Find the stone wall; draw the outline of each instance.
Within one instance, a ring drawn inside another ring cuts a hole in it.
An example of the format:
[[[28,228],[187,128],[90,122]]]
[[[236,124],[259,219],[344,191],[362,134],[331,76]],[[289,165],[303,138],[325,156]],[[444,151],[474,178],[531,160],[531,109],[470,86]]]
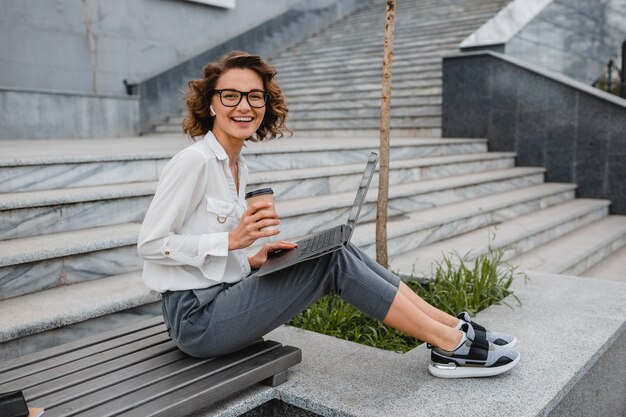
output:
[[[444,58],[443,67],[442,137],[488,137],[490,151],[517,151],[517,166],[545,166],[547,181],[576,183],[578,197],[611,199],[611,213],[626,214],[626,101],[563,76],[546,71],[492,51],[483,51],[461,54]]]

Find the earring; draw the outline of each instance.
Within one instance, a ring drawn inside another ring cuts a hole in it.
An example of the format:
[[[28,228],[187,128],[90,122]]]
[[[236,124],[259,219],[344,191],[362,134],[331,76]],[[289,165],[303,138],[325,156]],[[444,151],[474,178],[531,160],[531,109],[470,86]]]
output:
[[[216,114],[216,113],[212,105],[210,105],[210,114],[211,116],[215,116]]]

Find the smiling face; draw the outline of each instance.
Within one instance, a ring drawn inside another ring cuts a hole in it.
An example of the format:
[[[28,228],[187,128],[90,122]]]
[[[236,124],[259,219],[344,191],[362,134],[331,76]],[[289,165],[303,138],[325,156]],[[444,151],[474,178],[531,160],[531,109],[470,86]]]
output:
[[[235,107],[227,107],[222,104],[219,94],[215,94],[212,98],[212,105],[215,112],[214,121],[212,131],[219,141],[238,141],[242,142],[253,135],[262,123],[265,113],[267,107],[258,108],[254,108],[250,106],[246,97],[242,97],[240,103]],[[222,73],[215,86],[215,90],[231,89],[243,92],[249,92],[253,90],[265,91],[261,77],[254,70],[235,68]]]

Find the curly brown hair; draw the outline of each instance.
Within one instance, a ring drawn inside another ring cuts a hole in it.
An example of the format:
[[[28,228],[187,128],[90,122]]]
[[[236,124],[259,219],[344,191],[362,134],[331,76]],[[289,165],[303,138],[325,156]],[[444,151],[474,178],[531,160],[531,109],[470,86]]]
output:
[[[206,135],[213,127],[214,121],[210,114],[209,107],[211,103],[212,91],[215,87],[220,76],[230,69],[250,69],[256,72],[262,79],[265,91],[269,93],[266,111],[263,120],[254,137],[247,138],[246,140],[257,141],[269,140],[283,136],[283,132],[292,132],[284,125],[288,110],[280,88],[274,79],[277,70],[259,56],[240,51],[232,51],[217,61],[210,63],[203,68],[203,78],[189,81],[185,99],[187,110],[187,114],[182,123],[183,131],[193,139],[197,137]]]

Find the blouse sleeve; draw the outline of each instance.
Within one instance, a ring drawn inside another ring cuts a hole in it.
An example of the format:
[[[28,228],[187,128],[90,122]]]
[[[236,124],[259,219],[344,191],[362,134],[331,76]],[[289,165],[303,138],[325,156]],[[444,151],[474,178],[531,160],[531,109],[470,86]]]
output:
[[[149,207],[141,228],[138,239],[138,253],[144,260],[165,265],[188,265],[200,269],[204,276],[209,279],[219,281],[223,278],[228,254],[228,232],[197,234],[180,234],[176,232],[202,201],[208,180],[208,165],[200,152],[190,149],[180,153],[167,164],[163,171],[154,197]]]

